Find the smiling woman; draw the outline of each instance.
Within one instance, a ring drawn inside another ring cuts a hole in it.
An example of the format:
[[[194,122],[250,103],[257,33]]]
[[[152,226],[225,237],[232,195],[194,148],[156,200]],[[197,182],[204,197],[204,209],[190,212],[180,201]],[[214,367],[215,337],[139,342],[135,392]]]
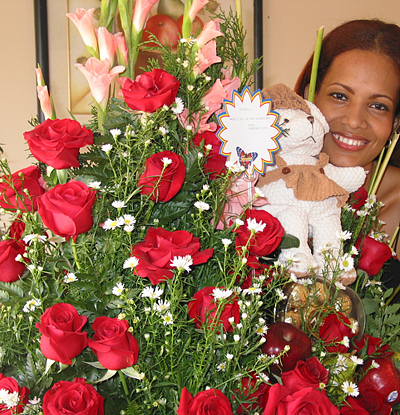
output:
[[[367,190],[375,167],[375,160],[388,141],[399,116],[400,64],[400,27],[377,20],[356,20],[345,23],[332,31],[323,39],[316,89],[315,102],[329,122],[330,132],[326,135],[323,151],[328,154],[331,162],[339,166],[362,166],[368,173],[364,186]],[[400,169],[389,165],[377,192],[377,199],[385,204],[378,217],[385,222],[383,229],[391,238],[400,221]],[[307,96],[311,72],[312,56],[307,63],[297,82],[295,89],[301,96]],[[400,255],[400,245],[396,254]]]

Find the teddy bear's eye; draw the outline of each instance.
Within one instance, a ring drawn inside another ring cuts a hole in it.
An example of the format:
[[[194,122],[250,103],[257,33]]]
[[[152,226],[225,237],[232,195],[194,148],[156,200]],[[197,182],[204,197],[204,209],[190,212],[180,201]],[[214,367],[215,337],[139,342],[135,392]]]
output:
[[[314,122],[314,117],[312,116],[308,116],[307,118],[310,123],[313,124]]]
[[[283,120],[283,124],[289,123],[289,119],[286,118]]]

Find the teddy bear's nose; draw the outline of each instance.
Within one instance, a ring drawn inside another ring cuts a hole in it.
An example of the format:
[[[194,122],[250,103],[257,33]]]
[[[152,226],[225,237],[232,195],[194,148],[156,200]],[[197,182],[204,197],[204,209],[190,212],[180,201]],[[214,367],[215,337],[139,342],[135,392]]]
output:
[[[307,118],[310,123],[313,124],[314,120],[314,117],[312,116],[308,116]]]

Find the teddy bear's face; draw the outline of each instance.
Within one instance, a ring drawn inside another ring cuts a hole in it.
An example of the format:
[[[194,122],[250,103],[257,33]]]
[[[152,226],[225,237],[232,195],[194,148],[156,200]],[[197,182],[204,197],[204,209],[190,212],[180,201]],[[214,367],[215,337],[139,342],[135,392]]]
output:
[[[284,133],[279,137],[279,142],[281,146],[281,153],[288,154],[315,156],[321,152],[323,145],[324,136],[329,131],[329,127],[325,119],[320,111],[313,104],[309,103],[311,110],[311,115],[299,109],[276,109],[275,111],[279,113],[279,124]]]

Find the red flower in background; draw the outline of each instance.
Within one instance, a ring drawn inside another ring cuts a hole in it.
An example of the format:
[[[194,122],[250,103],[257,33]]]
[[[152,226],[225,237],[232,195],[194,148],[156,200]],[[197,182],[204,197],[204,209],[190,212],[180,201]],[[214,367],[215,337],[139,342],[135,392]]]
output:
[[[137,76],[135,80],[127,78],[120,78],[119,82],[122,88],[119,92],[122,94],[127,105],[132,109],[151,113],[165,105],[170,106],[175,100],[180,84],[180,82],[173,76],[167,72],[161,69],[154,69],[150,72],[147,72]]]
[[[54,120],[48,119],[41,124],[37,126],[32,130],[24,133],[24,138],[27,140],[29,148],[33,156],[38,160],[56,169],[66,169],[72,167],[79,167],[80,165],[78,161],[79,149],[87,145],[93,144],[93,132],[80,124],[79,122],[71,119],[56,119]]]
[[[194,294],[193,298],[188,305],[188,313],[191,319],[193,319],[196,326],[200,328],[206,323],[211,329],[222,324],[225,330],[229,332],[233,331],[232,323],[229,321],[232,317],[237,325],[240,320],[240,312],[237,295],[232,293],[223,306],[222,311],[218,304],[220,300],[214,297],[213,292],[218,289],[215,287],[205,287]],[[216,316],[218,316],[218,321],[215,321]],[[225,290],[222,287],[221,290]]]
[[[362,339],[354,342],[354,346],[359,353],[367,344],[366,355],[371,356],[369,355],[375,354],[381,356],[386,356],[391,357],[394,353],[390,349],[388,344],[382,345],[382,339],[373,337],[365,333]]]
[[[219,389],[210,389],[197,393],[194,397],[189,393],[185,387],[181,390],[181,396],[179,406],[177,410],[177,415],[209,415],[213,414],[217,415],[233,415],[231,405],[229,400]]]
[[[3,415],[12,415],[16,413],[20,413],[23,412],[24,407],[23,405],[28,403],[30,391],[27,387],[20,387],[15,379],[11,377],[6,377],[2,374],[0,374],[0,390],[6,391],[8,394],[18,393],[19,399],[19,403],[15,406],[8,408],[7,404],[0,403],[0,413]]]
[[[221,141],[218,138],[215,132],[207,131],[196,135],[193,139],[193,145],[199,147],[204,140],[204,147],[211,146],[211,150],[208,151],[206,157],[206,161],[203,167],[206,174],[210,174],[210,179],[212,180],[220,176],[225,173],[226,169],[225,165],[228,158],[220,154]]]
[[[319,337],[325,342],[327,351],[331,353],[345,353],[349,348],[348,342],[345,341],[345,337],[348,340],[356,335],[356,333],[353,333],[350,325],[350,320],[342,314],[338,313],[339,314],[331,314],[324,318],[321,325],[319,329]]]
[[[359,210],[365,203],[367,199],[368,195],[368,193],[366,189],[362,186],[356,192],[352,193],[350,198],[351,202],[351,207],[357,210]]]
[[[360,250],[359,262],[358,263],[358,268],[363,270],[367,272],[370,276],[374,276],[378,274],[382,268],[385,262],[391,258],[392,254],[391,248],[386,243],[378,241],[371,237],[367,236],[361,242],[360,238],[355,244],[356,248]]]
[[[252,375],[252,377],[246,377],[241,379],[242,387],[242,391],[237,391],[240,401],[246,400],[250,403],[245,403],[241,404],[237,410],[237,414],[241,415],[244,413],[249,413],[249,411],[254,411],[258,408],[264,409],[268,398],[268,392],[271,386],[263,382],[262,382],[257,385],[257,380],[255,375]]]
[[[150,195],[151,200],[155,202],[166,202],[173,198],[178,193],[182,186],[185,179],[185,166],[182,157],[170,151],[164,151],[151,155],[146,161],[145,170],[139,178],[138,186],[140,187],[140,193],[146,195]]]
[[[132,256],[138,258],[139,262],[135,269],[135,273],[143,278],[149,278],[153,285],[157,284],[168,279],[172,279],[174,275],[171,265],[171,261],[176,257],[183,257],[190,255],[194,265],[200,264],[206,262],[213,255],[213,249],[200,250],[201,247],[199,238],[193,236],[190,232],[182,230],[174,231],[168,231],[161,228],[149,228],[144,241],[137,244],[133,247]]]
[[[9,237],[16,240],[20,240],[25,230],[25,224],[22,220],[20,216],[17,219],[13,221],[9,229],[8,233]]]
[[[0,182],[0,206],[6,210],[14,211],[18,209],[22,212],[36,210],[37,205],[36,200],[38,197],[45,193],[45,182],[41,175],[40,170],[35,166],[30,166],[13,173],[11,176],[7,175],[2,175]]]
[[[340,409],[340,414],[343,415],[369,415],[369,412],[361,406],[360,402],[352,397],[348,397],[341,408]]]
[[[16,256],[25,254],[25,244],[21,241],[17,241],[13,239],[7,239],[0,242],[0,264],[1,270],[0,277],[0,281],[9,283],[17,281],[23,274],[25,270],[26,266],[23,262],[16,261]]]

